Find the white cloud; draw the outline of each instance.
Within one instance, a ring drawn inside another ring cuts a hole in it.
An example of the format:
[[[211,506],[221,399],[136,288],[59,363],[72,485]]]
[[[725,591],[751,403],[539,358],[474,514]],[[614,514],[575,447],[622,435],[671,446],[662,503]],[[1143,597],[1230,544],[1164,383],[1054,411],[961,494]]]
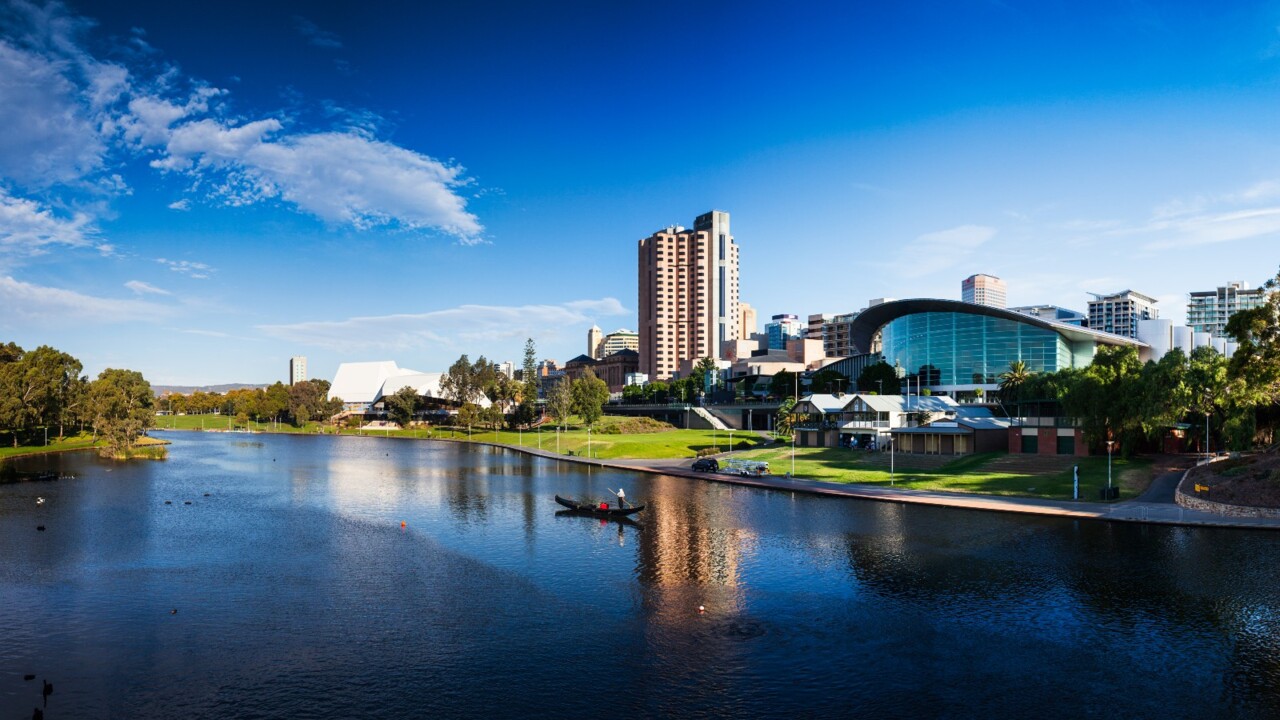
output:
[[[997,232],[995,228],[971,224],[920,235],[914,240],[905,244],[894,254],[893,271],[907,278],[917,278],[953,268],[973,256],[976,250],[989,241]]]
[[[483,229],[476,216],[466,210],[466,201],[456,190],[468,184],[463,169],[397,146],[375,140],[358,131],[289,135],[272,139],[284,126],[276,119],[261,120],[231,127],[209,118],[178,125],[169,136],[163,156],[153,161],[155,167],[200,176],[208,170],[224,170],[224,182],[214,190],[228,204],[239,205],[277,197],[329,223],[350,225],[360,230],[382,225],[415,229],[438,228],[458,237],[464,243],[478,242]]]
[[[10,259],[46,254],[51,246],[82,248],[95,246],[104,247],[110,252],[111,246],[98,244],[95,239],[96,231],[90,217],[83,213],[77,212],[67,216],[60,215],[32,200],[12,196],[0,187],[0,254]]]
[[[257,328],[269,336],[292,343],[329,348],[343,352],[398,351],[439,346],[467,349],[488,342],[522,341],[526,337],[541,337],[554,334],[569,326],[584,325],[598,317],[628,314],[621,303],[612,297],[598,300],[583,300],[554,305],[497,306],[469,305],[418,314],[401,314],[371,317],[358,317],[337,321],[320,321],[278,325],[262,325]]]
[[[179,211],[186,211],[190,209],[191,205],[190,200],[186,198],[183,198],[169,204],[167,208]]]
[[[1157,220],[1121,234],[1159,234],[1160,238],[1144,244],[1145,250],[1163,250],[1175,248],[1224,243],[1280,234],[1280,207],[1266,207],[1254,209],[1228,212],[1197,214],[1177,218]]]
[[[216,269],[204,263],[182,260],[171,260],[164,258],[157,258],[156,262],[166,266],[172,271],[184,274],[194,279],[207,279]]]
[[[101,168],[107,148],[76,84],[66,76],[66,64],[55,57],[44,57],[0,40],[0,133],[0,175],[24,184],[43,187],[59,183],[75,182]],[[106,91],[101,87],[91,88],[91,96],[96,97]]]
[[[132,280],[124,283],[124,286],[139,295],[146,294],[171,295],[171,292],[142,281]]]
[[[172,315],[172,308],[140,300],[125,300],[90,296],[70,290],[35,285],[7,277],[0,277],[0,304],[6,311],[0,314],[0,326],[10,327],[26,323],[129,323],[141,321],[153,321]]]

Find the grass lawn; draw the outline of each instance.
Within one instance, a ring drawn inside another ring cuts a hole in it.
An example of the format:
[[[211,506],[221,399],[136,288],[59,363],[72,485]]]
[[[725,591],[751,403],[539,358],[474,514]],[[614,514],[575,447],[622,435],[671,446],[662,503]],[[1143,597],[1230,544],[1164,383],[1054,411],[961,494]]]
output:
[[[936,468],[913,468],[911,456],[897,456],[892,481],[888,467],[882,463],[883,457],[873,460],[863,453],[838,448],[795,448],[795,477],[831,482],[888,485],[912,489],[1070,500],[1072,495],[1072,468],[1049,472],[1019,472],[990,466],[1005,453],[986,453],[963,457]],[[1133,497],[1147,488],[1151,475],[1151,460],[1140,458],[1126,460],[1114,458],[1112,470],[1113,482],[1121,488],[1121,500]],[[1099,501],[1100,490],[1107,486],[1107,460],[1106,456],[1078,458],[1081,499]],[[734,454],[737,458],[769,461],[774,474],[789,472],[791,468],[791,446],[781,446]]]
[[[25,455],[38,454],[49,452],[59,452],[103,446],[102,442],[95,443],[91,434],[68,436],[62,439],[50,438],[49,445],[26,446],[22,445],[15,448],[9,445],[0,446],[0,459]]]
[[[590,456],[602,459],[637,459],[692,458],[701,450],[717,449],[722,452],[729,451],[729,434],[723,431],[701,430],[668,430],[659,432],[628,434],[610,434],[599,430],[628,421],[629,418],[605,416],[599,421],[590,437]],[[523,432],[504,430],[497,431],[473,427],[470,434],[471,441],[538,448],[541,439],[541,449],[554,452],[558,447],[555,427],[546,424],[542,429]],[[242,429],[246,426],[225,415],[157,416],[156,425],[159,429],[214,430]],[[432,439],[468,440],[467,428],[422,427],[405,430],[364,430],[342,429],[341,434]],[[571,423],[569,429],[559,434],[559,451],[563,454],[586,455],[588,450],[588,434],[586,429]],[[295,433],[335,432],[331,426],[325,427],[313,422],[300,429],[283,422],[278,425],[249,421],[250,430]],[[732,437],[735,449],[745,450],[758,446],[764,442],[757,434],[735,431]]]

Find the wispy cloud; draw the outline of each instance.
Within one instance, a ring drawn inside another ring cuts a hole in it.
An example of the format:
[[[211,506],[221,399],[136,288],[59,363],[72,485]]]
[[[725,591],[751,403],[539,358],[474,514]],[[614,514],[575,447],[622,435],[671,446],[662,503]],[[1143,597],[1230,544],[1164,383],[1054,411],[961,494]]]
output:
[[[172,271],[189,276],[194,279],[206,279],[210,277],[210,274],[216,272],[216,269],[204,263],[182,260],[172,260],[164,258],[157,258],[156,262],[166,266]]]
[[[903,245],[897,253],[892,266],[895,272],[907,278],[918,278],[955,267],[975,255],[976,251],[995,236],[997,230],[992,227],[971,224],[920,235],[914,240]]]
[[[0,326],[13,326],[29,323],[67,324],[84,322],[105,323],[129,323],[141,321],[154,321],[173,315],[173,309],[167,306],[140,300],[106,298],[87,295],[75,291],[32,284],[7,277],[0,277],[0,305],[6,309],[0,316]]]
[[[343,46],[339,37],[334,33],[320,29],[315,23],[301,16],[294,16],[294,27],[311,45],[328,49],[339,49]]]
[[[347,109],[342,118],[329,118],[334,128],[299,128],[298,118],[282,115],[253,117],[252,111],[232,110],[230,94],[163,62],[136,31],[133,39],[145,52],[124,53],[127,64],[98,60],[80,43],[94,23],[74,15],[58,2],[42,6],[19,1],[6,8],[0,30],[0,178],[8,182],[6,199],[57,191],[62,196],[38,195],[51,207],[68,208],[60,237],[69,237],[67,223],[77,223],[81,238],[105,206],[101,199],[130,191],[112,168],[141,153],[158,171],[189,177],[192,198],[228,205],[274,202],[330,223],[364,230],[377,227],[445,232],[465,245],[482,241],[483,227],[462,193],[473,184],[462,167],[376,138],[379,127],[370,114]],[[342,47],[339,37],[298,16],[294,25],[313,45],[330,48]],[[71,201],[69,194],[94,194],[95,203]],[[173,210],[187,210],[191,199],[184,198],[168,205]],[[158,64],[165,69],[157,75],[151,68]]]
[[[488,342],[516,343],[527,337],[555,333],[567,327],[583,325],[598,317],[624,315],[629,313],[614,297],[596,300],[581,300],[552,305],[499,306],[469,305],[418,314],[401,314],[275,325],[261,325],[257,328],[268,336],[293,343],[328,348],[344,352],[399,351],[435,346],[473,348]]]
[[[167,208],[178,211],[188,211],[191,206],[190,200],[186,198],[181,199],[169,204]]]
[[[123,285],[138,295],[148,294],[165,295],[171,295],[171,292],[142,281],[130,280]]]
[[[7,258],[12,259],[44,254],[55,246],[78,248],[96,247],[102,244],[95,238],[97,231],[90,217],[86,213],[59,214],[33,200],[12,196],[0,186],[0,249]]]

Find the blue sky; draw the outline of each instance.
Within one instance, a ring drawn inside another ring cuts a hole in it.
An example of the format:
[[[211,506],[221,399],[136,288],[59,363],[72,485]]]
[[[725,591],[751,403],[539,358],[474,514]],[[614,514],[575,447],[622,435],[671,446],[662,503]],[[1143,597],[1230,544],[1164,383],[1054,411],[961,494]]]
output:
[[[313,376],[330,377],[341,361],[389,359],[422,371],[441,370],[461,353],[519,362],[525,337],[534,336],[542,356],[565,360],[583,351],[587,327],[635,328],[637,239],[713,208],[729,211],[741,251],[742,297],[761,313],[849,312],[875,297],[958,297],[961,278],[982,271],[1007,280],[1010,304],[1052,303],[1083,310],[1089,291],[1137,290],[1161,299],[1162,317],[1185,318],[1185,293],[1240,279],[1258,285],[1280,266],[1280,3],[830,3],[791,8],[772,3],[218,3],[214,9],[169,2],[0,2],[0,339],[71,351],[93,375],[106,367],[135,367],[156,383],[269,382],[284,378],[290,355],[306,355]]]

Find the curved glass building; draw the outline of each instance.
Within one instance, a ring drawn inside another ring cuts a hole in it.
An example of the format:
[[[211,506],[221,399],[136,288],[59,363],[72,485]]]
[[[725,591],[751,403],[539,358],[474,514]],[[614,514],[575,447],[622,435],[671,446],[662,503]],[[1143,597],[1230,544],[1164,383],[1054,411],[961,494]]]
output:
[[[998,377],[1016,361],[1024,362],[1030,372],[1040,373],[1088,366],[1099,344],[1145,346],[1131,339],[1003,309],[948,300],[918,299],[889,302],[869,308],[854,320],[853,334],[856,346],[874,351],[875,337],[880,335],[879,351],[885,361],[902,368],[903,377],[920,382],[920,386],[942,391],[993,389],[1000,383]]]

